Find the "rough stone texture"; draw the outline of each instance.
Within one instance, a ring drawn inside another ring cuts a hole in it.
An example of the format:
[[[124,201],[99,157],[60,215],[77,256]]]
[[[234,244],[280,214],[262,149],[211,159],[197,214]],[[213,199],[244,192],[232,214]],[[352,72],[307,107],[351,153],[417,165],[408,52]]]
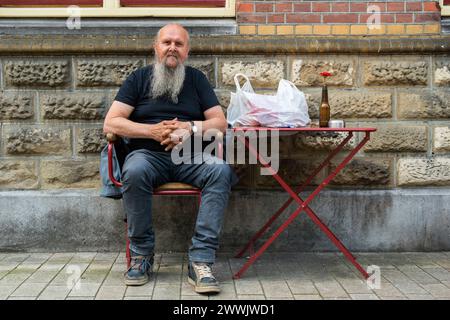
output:
[[[434,140],[433,151],[438,152],[450,152],[450,127],[437,127],[435,128],[434,129]]]
[[[311,175],[316,167],[320,162],[317,162],[312,159],[308,160],[282,159],[281,158],[279,166],[278,175],[288,184],[292,187],[294,186],[298,186],[305,182],[307,178]],[[278,182],[272,176],[268,175],[261,175],[260,169],[262,166],[257,169],[256,175],[256,183],[258,187],[265,188],[271,188],[275,187],[278,188],[282,188]],[[320,180],[316,177],[310,185],[316,185]]]
[[[402,126],[398,125],[376,126],[377,127],[377,131],[371,134],[371,138],[364,148],[364,152],[425,152],[427,149],[427,128],[424,126]],[[367,126],[374,126],[373,123]]]
[[[369,92],[362,93],[356,92],[337,91],[331,90],[329,92],[329,98],[331,117],[336,119],[357,118],[387,118],[392,117],[391,93]]]
[[[80,93],[67,93],[43,95],[41,98],[41,113],[44,119],[61,119],[98,120],[103,119],[106,107],[106,96],[102,93],[90,93],[86,92]]]
[[[366,85],[427,85],[428,67],[428,63],[423,61],[412,62],[410,61],[369,61],[364,63],[364,72],[363,77],[365,86]]]
[[[190,59],[187,60],[186,64],[195,68],[198,69],[203,72],[213,87],[216,87],[215,79],[214,64],[214,60],[211,59],[211,57],[205,57],[203,58],[197,57]]]
[[[34,116],[33,99],[33,95],[30,93],[18,93],[16,92],[12,93],[0,92],[0,120],[24,120],[32,118]]]
[[[9,128],[5,129],[5,138],[6,152],[9,154],[54,154],[56,155],[71,154],[70,129],[66,128],[47,128],[25,127],[19,128]]]
[[[220,80],[222,85],[235,87],[234,76],[238,73],[243,73],[248,77],[253,87],[277,88],[279,82],[284,76],[285,65],[283,61],[277,60],[264,60],[256,62],[244,61],[238,61],[234,60],[232,61],[224,61],[220,63]]]
[[[38,177],[36,171],[36,164],[34,160],[0,160],[0,189],[34,189],[38,187]]]
[[[79,60],[76,62],[77,78],[76,77],[77,86],[86,87],[111,86],[120,86],[127,77],[135,70],[145,65],[142,59],[137,60],[135,59],[118,59],[104,58],[102,59],[93,59]]]
[[[220,104],[225,112],[228,107],[230,103],[231,94],[230,91],[225,91],[221,90],[219,91],[215,91],[215,92]]]
[[[386,186],[392,184],[391,171],[391,160],[386,159],[380,160],[365,159],[361,158],[356,158],[349,163],[331,182],[334,185],[381,185]],[[336,167],[335,163],[332,167],[333,171]]]
[[[232,164],[231,166],[232,168],[239,180],[237,184],[232,188],[234,189],[245,188],[252,187],[254,184],[254,167],[253,165],[245,164]]]
[[[436,85],[443,86],[449,86],[450,84],[450,57],[446,56],[446,57],[437,58],[436,60],[434,74],[434,82]]]
[[[82,128],[77,130],[78,141],[77,148],[77,153],[100,153],[103,148],[107,143],[102,128]]]
[[[400,92],[398,100],[398,117],[405,119],[433,119],[450,118],[450,90],[445,89],[432,90],[434,91],[427,90],[423,90],[411,92]]]
[[[293,83],[300,86],[321,86],[324,82],[324,78],[319,74],[322,72],[327,71],[333,74],[326,79],[326,84],[334,86],[353,86],[355,83],[355,70],[353,61],[343,60],[294,60],[292,66],[292,74],[291,78]]]
[[[42,160],[41,165],[42,186],[44,189],[65,188],[88,188],[99,187],[100,183],[99,168],[99,160],[64,160],[60,161],[46,160]]]
[[[38,59],[35,58],[31,59],[21,59],[8,61],[4,64],[5,72],[4,74],[6,86],[25,87],[58,87],[65,86],[68,82],[70,71],[70,65],[68,61],[56,59],[49,60],[47,59]]]
[[[430,158],[424,159],[408,158],[406,159],[399,159],[398,164],[398,186],[437,186],[450,185],[450,158]]]
[[[298,152],[302,153],[302,149],[316,150],[320,150],[324,151],[331,150],[338,146],[347,136],[347,133],[333,132],[312,132],[310,133],[304,133],[298,134],[295,138],[294,142],[294,146]],[[354,135],[343,149],[347,150],[354,147],[356,142]]]

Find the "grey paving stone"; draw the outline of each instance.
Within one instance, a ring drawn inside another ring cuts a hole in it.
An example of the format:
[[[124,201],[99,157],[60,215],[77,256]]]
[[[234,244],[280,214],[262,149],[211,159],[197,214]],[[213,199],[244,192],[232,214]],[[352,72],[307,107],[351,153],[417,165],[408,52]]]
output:
[[[428,294],[408,294],[406,295],[407,299],[412,300],[434,300],[433,296]]]
[[[422,268],[423,270],[435,278],[441,281],[450,281],[450,271],[445,269],[446,268],[439,267],[435,267],[437,268]]]
[[[380,297],[386,298],[391,297],[399,297],[404,296],[403,293],[392,284],[388,282],[384,282],[382,281],[380,285],[380,289],[373,289],[374,292]]]
[[[73,286],[72,289],[69,294],[69,297],[95,297],[101,285],[101,283],[90,283],[80,282],[78,286],[78,283]]]
[[[154,280],[150,280],[147,284],[140,286],[127,286],[126,293],[125,291],[125,296],[150,296],[150,298],[153,294],[153,290],[155,285],[155,281]]]
[[[126,296],[122,299],[125,300],[151,300],[151,296]]]
[[[93,260],[94,262],[103,261],[111,262],[115,262],[119,254],[118,252],[100,252],[96,254]]]
[[[366,294],[357,293],[353,294],[350,294],[351,299],[354,300],[379,300],[378,296],[374,294]]]
[[[27,259],[30,255],[31,254],[25,253],[8,253],[7,256],[2,259],[2,263],[15,262],[21,263]]]
[[[172,266],[168,266],[160,267],[155,275],[157,284],[158,283],[167,284],[181,283],[182,274],[183,274],[181,265],[174,265]]]
[[[15,269],[20,263],[18,262],[4,261],[0,261],[0,271],[4,271],[9,272]]]
[[[263,288],[265,296],[269,299],[287,297],[291,298],[293,297],[288,285],[285,281],[279,281],[261,280],[261,284]]]
[[[64,300],[93,300],[96,298],[92,296],[81,297],[80,295],[80,297],[76,296],[69,296]]]
[[[253,295],[249,294],[251,295],[239,295],[237,296],[238,300],[266,300],[266,297],[263,295]]]
[[[152,297],[153,300],[179,300],[181,295],[181,283],[179,284],[168,284],[166,283],[162,284],[158,284],[158,281],[155,285]]]
[[[30,272],[32,273],[39,269],[41,265],[42,264],[34,263],[22,263],[16,267],[15,270],[16,271]]]
[[[337,278],[337,280],[348,294],[370,294],[373,292],[372,291],[368,286],[366,281],[359,279],[345,279]]]
[[[44,289],[47,285],[47,283],[31,283],[27,281],[26,281],[17,288],[10,296],[35,297],[37,297]]]
[[[98,300],[122,300],[124,296],[126,290],[126,286],[125,285],[121,286],[108,286],[102,285],[104,286],[101,286],[97,294],[95,299]]]
[[[49,283],[56,276],[58,272],[56,271],[42,271],[38,270],[30,276],[27,280],[27,282],[38,283]]]
[[[27,271],[19,271],[13,270],[3,277],[0,281],[0,286],[6,286],[20,284],[25,281],[28,277],[30,277],[32,273]]]
[[[70,292],[70,288],[67,288],[67,286],[49,286],[44,289],[40,295],[39,294],[38,300],[64,300]]]
[[[13,285],[9,286],[0,286],[0,300],[5,300],[16,290],[19,285]]]
[[[236,290],[237,294],[243,295],[248,294],[264,294],[264,292],[261,285],[259,281],[255,280],[251,280],[239,279],[234,281],[234,283]]]
[[[332,280],[328,281],[314,281],[314,285],[318,290],[321,296],[325,298],[332,297],[343,298],[348,296],[347,294],[340,284],[335,280]]]
[[[73,255],[72,258],[69,263],[74,264],[81,263],[79,264],[85,263],[89,263],[95,258],[96,254],[96,252],[78,252]]]
[[[300,279],[301,280],[288,280],[286,281],[293,295],[316,295],[319,293],[318,292],[314,285],[312,281],[308,280],[304,280]]]
[[[405,294],[425,294],[428,292],[424,290],[424,289],[414,282],[413,281],[409,281],[405,282],[404,281],[400,282],[397,282],[393,283],[396,288],[397,288]]]
[[[106,277],[103,283],[103,285],[114,286],[120,285],[124,285],[124,272],[122,271],[110,271],[110,272]]]
[[[55,253],[48,259],[47,263],[55,264],[59,264],[61,263],[65,264],[69,262],[73,257],[75,253],[69,253],[63,252],[65,253]]]
[[[220,285],[222,291],[218,294],[208,296],[210,300],[236,300],[237,296],[234,284],[232,283],[224,283]]]
[[[422,285],[422,287],[434,297],[437,298],[446,298],[450,299],[450,288],[449,288],[443,284],[439,283],[440,284],[430,284]]]
[[[323,298],[319,295],[309,294],[305,294],[297,295],[298,294],[294,295],[294,299],[297,300],[323,300]]]
[[[6,300],[36,300],[36,297],[32,297],[16,296],[11,296]]]
[[[380,300],[410,300],[405,296],[390,296],[384,297],[386,296],[379,296]]]
[[[181,295],[180,299],[183,300],[209,300],[209,299],[208,295],[203,295],[198,294],[194,295]]]
[[[66,264],[62,263],[46,262],[45,264],[41,265],[42,266],[38,269],[38,273],[40,271],[50,272],[53,271],[58,272],[62,270]]]

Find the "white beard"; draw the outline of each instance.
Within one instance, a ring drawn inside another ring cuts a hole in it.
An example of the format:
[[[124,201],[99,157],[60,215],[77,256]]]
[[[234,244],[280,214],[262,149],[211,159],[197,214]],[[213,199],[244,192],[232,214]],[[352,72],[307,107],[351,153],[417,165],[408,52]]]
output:
[[[151,80],[150,88],[151,96],[154,99],[165,96],[169,98],[173,103],[178,104],[178,96],[182,89],[185,78],[185,67],[183,63],[178,64],[176,68],[170,68],[166,66],[164,62],[155,62],[153,69],[153,74]]]

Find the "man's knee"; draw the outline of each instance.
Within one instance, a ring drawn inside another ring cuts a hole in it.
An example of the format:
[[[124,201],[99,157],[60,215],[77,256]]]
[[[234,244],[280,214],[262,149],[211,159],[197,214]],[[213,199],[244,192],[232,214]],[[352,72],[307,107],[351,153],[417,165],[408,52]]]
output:
[[[146,183],[152,185],[155,179],[156,179],[156,175],[151,168],[147,165],[132,163],[134,164],[124,166],[123,175],[122,179],[124,184],[132,185]]]
[[[209,173],[209,178],[215,181],[222,182],[230,183],[232,179],[232,171],[231,167],[227,164],[225,163],[221,163],[223,164],[217,164],[211,165]]]

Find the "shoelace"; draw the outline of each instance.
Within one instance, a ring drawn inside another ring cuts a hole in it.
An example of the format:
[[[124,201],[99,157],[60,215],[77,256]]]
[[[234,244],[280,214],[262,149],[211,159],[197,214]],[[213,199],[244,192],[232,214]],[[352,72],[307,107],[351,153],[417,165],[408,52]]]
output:
[[[128,271],[133,270],[139,270],[142,272],[144,272],[151,268],[151,265],[150,260],[151,259],[140,256],[138,256],[132,258],[133,263],[128,270]]]
[[[212,274],[211,268],[209,265],[205,264],[194,264],[195,268],[198,273],[200,278],[210,278],[215,279],[215,278]]]

